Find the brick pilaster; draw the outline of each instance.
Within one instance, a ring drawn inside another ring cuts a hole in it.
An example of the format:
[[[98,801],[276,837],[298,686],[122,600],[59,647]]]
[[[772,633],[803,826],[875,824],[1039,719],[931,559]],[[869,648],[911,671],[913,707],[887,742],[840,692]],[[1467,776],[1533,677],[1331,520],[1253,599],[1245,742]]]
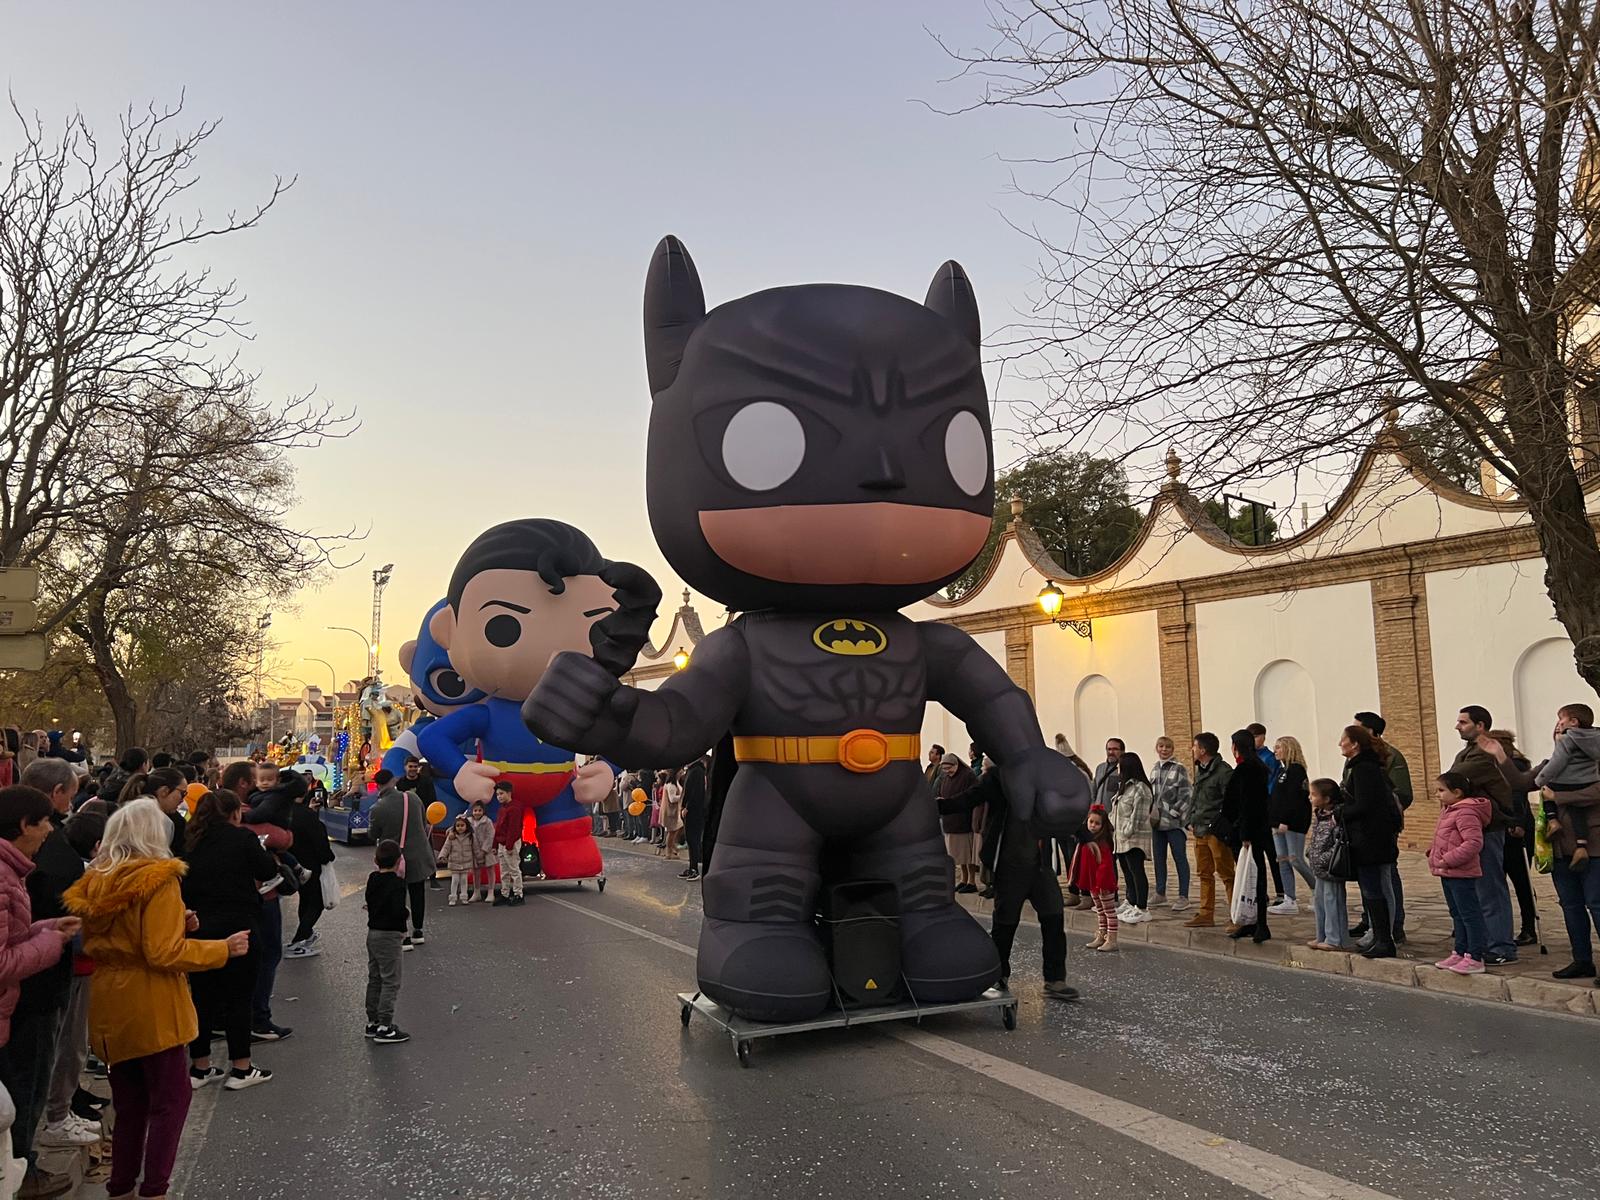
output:
[[[1441,770],[1424,575],[1413,570],[1373,578],[1371,588],[1379,688],[1378,708],[1388,723],[1384,738],[1404,753],[1410,766],[1415,797],[1401,844],[1414,849],[1427,845],[1439,812],[1431,782]]]
[[[1189,739],[1201,729],[1199,663],[1193,604],[1185,602],[1158,608],[1159,654],[1164,732],[1177,744],[1180,755],[1187,749]]]
[[[1008,676],[1037,703],[1033,649],[1033,625],[1019,622],[1008,626],[1005,631],[1006,667]]]

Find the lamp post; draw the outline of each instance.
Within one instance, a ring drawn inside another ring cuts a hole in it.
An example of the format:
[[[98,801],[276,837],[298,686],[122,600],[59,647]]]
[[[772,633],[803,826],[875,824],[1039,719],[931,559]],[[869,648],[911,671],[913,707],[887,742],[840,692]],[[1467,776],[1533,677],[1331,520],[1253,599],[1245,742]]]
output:
[[[337,683],[337,672],[333,665],[326,660],[314,657],[305,656],[300,660],[319,663],[327,668],[330,672],[330,678],[331,688],[328,694],[330,703],[332,703],[338,692]]]
[[[376,666],[372,643],[367,635],[358,630],[351,627],[335,626],[327,626],[327,630],[349,632],[361,639],[367,651],[368,671],[369,675],[376,675]]]
[[[684,670],[690,661],[690,654],[680,646],[676,651],[673,657],[673,663],[676,670],[680,671]]]

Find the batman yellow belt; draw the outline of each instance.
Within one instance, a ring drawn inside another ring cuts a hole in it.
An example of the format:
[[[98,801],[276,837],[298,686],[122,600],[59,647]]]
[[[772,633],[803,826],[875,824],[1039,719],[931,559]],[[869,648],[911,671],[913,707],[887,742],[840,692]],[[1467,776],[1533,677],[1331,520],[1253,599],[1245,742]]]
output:
[[[786,765],[837,765],[855,773],[873,773],[895,761],[920,761],[922,755],[920,734],[891,733],[887,734],[867,729],[858,729],[840,736],[773,737],[769,736],[734,736],[733,743],[735,760],[742,763],[770,763]]]
[[[510,763],[488,760],[483,760],[485,764],[494,768],[503,774],[542,774],[572,772],[575,767],[574,761],[554,763]]]

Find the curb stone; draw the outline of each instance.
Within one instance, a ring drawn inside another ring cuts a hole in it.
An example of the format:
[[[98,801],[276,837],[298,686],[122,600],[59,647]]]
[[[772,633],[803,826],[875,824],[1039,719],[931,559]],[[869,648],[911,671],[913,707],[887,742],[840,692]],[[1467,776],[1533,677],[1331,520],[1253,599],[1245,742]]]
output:
[[[1472,996],[1479,999],[1501,1002],[1507,1002],[1508,996],[1505,979],[1486,973],[1479,975],[1459,975],[1452,971],[1435,969],[1430,966],[1418,966],[1415,972],[1418,985],[1425,990]]]

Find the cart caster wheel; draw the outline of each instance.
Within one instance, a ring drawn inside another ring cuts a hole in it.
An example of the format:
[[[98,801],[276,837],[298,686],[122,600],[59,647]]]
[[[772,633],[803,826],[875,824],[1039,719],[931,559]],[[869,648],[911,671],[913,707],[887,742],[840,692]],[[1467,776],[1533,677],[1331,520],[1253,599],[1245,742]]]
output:
[[[682,1004],[680,1014],[681,1023],[686,1029],[689,1025],[691,1020],[691,1006],[688,1004]]]
[[[602,877],[596,880],[598,890],[603,893],[606,885],[606,881],[604,877]]]
[[[1017,1006],[1011,1005],[1002,1009],[1002,1019],[1004,1028],[1008,1031],[1014,1031],[1018,1023]]]
[[[750,1064],[751,1052],[751,1043],[746,1040],[736,1042],[736,1054],[741,1067],[748,1068]]]

